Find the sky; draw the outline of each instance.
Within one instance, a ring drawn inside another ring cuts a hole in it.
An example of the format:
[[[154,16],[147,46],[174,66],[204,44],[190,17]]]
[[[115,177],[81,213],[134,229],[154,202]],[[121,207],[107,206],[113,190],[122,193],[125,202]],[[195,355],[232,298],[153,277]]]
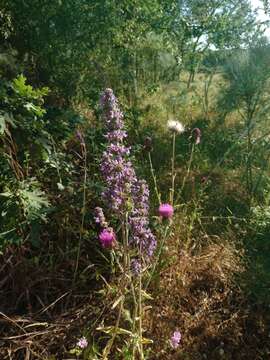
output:
[[[261,20],[259,21],[270,20],[270,16],[265,14],[263,10],[263,5],[262,1],[258,0],[250,0],[252,5],[254,9],[257,8],[261,8],[258,12],[258,19]],[[270,38],[270,27],[268,27],[265,34]]]

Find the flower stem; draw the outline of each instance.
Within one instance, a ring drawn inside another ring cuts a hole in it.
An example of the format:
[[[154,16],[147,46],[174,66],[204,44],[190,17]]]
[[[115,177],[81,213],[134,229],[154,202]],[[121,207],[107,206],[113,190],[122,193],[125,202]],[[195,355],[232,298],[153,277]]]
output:
[[[129,274],[130,265],[129,263],[128,238],[129,229],[128,228],[128,212],[126,212],[124,216],[122,218],[121,228],[122,232],[123,244],[123,252],[124,250],[123,257],[123,275]],[[124,295],[126,287],[126,281],[124,281],[124,286],[122,290],[122,295],[123,295],[121,300],[118,314],[112,337],[104,350],[103,354],[103,358],[106,359],[110,352],[114,342],[117,334],[117,330],[119,327],[123,310],[125,301]]]
[[[140,352],[140,356],[141,360],[144,360],[144,355],[142,339],[142,335],[143,331],[142,326],[142,319],[143,315],[142,306],[142,273],[140,270],[139,275],[139,336]],[[142,254],[141,243],[140,246],[140,263],[142,263]]]
[[[174,196],[175,178],[176,177],[175,170],[175,143],[176,135],[174,131],[173,136],[172,154],[172,161],[171,159],[172,165],[172,172],[171,170],[172,181],[170,197],[170,202],[173,207],[174,200]]]
[[[80,228],[79,237],[78,249],[77,251],[76,262],[73,279],[72,284],[72,288],[74,285],[76,280],[78,269],[80,255],[81,249],[81,245],[84,227],[85,218],[86,206],[86,193],[87,173],[87,153],[85,144],[83,144],[82,147],[82,151],[84,158],[84,173],[83,192],[83,199],[82,212],[82,216]]]
[[[195,144],[193,144],[192,147],[190,156],[188,164],[188,168],[185,176],[183,180],[183,181],[179,194],[178,192],[177,201],[178,202],[180,197],[181,196],[185,186],[186,182],[187,179],[190,173],[192,161],[193,161],[194,150],[195,148]]]
[[[148,155],[149,161],[151,173],[153,179],[155,192],[157,197],[158,203],[161,204],[161,197],[159,192],[158,189],[156,177],[154,171],[153,165],[152,163],[151,154],[149,150]]]
[[[113,335],[112,336],[108,343],[103,352],[103,359],[107,360],[114,342],[117,334],[117,330],[119,327],[120,322],[123,309],[124,301],[124,296],[121,300],[119,308],[119,310],[116,322],[114,329]]]
[[[149,277],[145,287],[145,292],[149,286],[157,267],[159,263],[162,252],[166,238],[167,238],[168,231],[170,227],[170,224],[168,224],[165,229],[157,255]]]

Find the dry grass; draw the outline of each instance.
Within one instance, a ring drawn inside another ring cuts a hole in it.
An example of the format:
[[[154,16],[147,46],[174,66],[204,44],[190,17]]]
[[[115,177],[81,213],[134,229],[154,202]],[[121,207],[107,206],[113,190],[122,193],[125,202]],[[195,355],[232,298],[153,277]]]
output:
[[[264,309],[253,309],[236,283],[235,277],[244,271],[242,256],[231,243],[224,241],[221,244],[209,244],[198,254],[194,255],[189,251],[181,251],[174,262],[163,274],[159,286],[155,291],[153,308],[148,319],[149,336],[154,340],[152,359],[187,359],[191,360],[212,359],[236,360],[240,359],[251,360],[268,359],[269,349],[267,345],[269,329],[265,315]],[[172,334],[177,328],[182,334],[181,346],[176,350],[171,349],[168,342]]]
[[[210,237],[204,239],[205,244],[192,249],[183,250],[183,243],[180,248],[179,237],[170,238],[166,256],[173,260],[161,273],[159,285],[151,289],[151,294],[154,300],[151,301],[152,309],[148,311],[145,324],[147,330],[146,337],[153,340],[151,359],[215,360],[219,359],[230,360],[268,360],[270,355],[269,344],[269,310],[250,303],[238,285],[241,274],[244,270],[242,252],[236,249],[232,242],[225,239],[212,241]],[[100,297],[93,293],[87,296],[87,283],[84,289],[74,293],[72,297],[60,291],[56,299],[34,313],[16,314],[0,313],[0,359],[7,360],[53,359],[57,360],[73,358],[68,352],[81,334],[82,329],[87,328],[91,337],[100,321],[107,318],[112,311],[108,299],[100,302]],[[182,332],[182,341],[178,350],[171,350],[168,340],[177,328]],[[186,235],[182,231],[181,238]]]

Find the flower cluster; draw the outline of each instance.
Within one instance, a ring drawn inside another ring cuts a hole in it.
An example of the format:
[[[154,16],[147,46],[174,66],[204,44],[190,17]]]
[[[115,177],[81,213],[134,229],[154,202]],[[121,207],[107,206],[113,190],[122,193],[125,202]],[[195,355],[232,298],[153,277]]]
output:
[[[95,210],[95,219],[96,223],[100,224],[101,227],[105,229],[108,228],[108,223],[106,221],[102,208],[98,207],[96,207]]]
[[[96,223],[100,225],[102,229],[99,235],[99,240],[102,247],[105,248],[111,249],[115,244],[116,240],[116,236],[112,228],[110,228],[105,218],[102,208],[96,206],[95,211],[95,219]]]
[[[151,256],[156,246],[156,240],[149,227],[148,213],[149,191],[147,184],[143,181],[137,179],[133,166],[130,160],[130,149],[124,145],[124,139],[128,136],[124,128],[123,114],[120,110],[118,102],[111,89],[106,89],[102,95],[100,101],[104,116],[104,120],[107,131],[106,137],[108,144],[103,154],[101,164],[101,171],[104,183],[106,185],[102,195],[104,201],[111,212],[121,218],[127,212],[129,213],[130,239],[130,244],[135,245],[147,256]],[[106,229],[105,219],[100,213],[95,219],[102,227]]]
[[[77,343],[77,345],[80,349],[84,349],[88,346],[88,342],[86,338],[84,337],[83,337],[79,339]]]
[[[144,253],[151,257],[156,247],[156,240],[149,227],[149,188],[144,180],[137,180],[132,186],[133,203],[134,205],[129,218],[129,222],[131,229],[131,242],[136,244],[142,251]]]
[[[178,331],[174,331],[174,332],[171,338],[170,343],[173,349],[177,349],[179,347],[180,343],[182,337],[180,332]]]
[[[142,267],[141,262],[137,259],[132,259],[131,262],[130,266],[131,268],[132,273],[135,275],[139,275],[141,271]]]
[[[137,179],[131,162],[129,159],[129,149],[123,144],[123,140],[127,135],[123,128],[123,115],[119,108],[118,102],[111,89],[106,89],[101,98],[101,104],[104,114],[105,125],[108,131],[106,137],[109,143],[103,154],[101,164],[101,171],[106,188],[102,195],[104,201],[115,214],[123,213],[127,210],[127,206],[130,200],[131,194],[131,184]]]

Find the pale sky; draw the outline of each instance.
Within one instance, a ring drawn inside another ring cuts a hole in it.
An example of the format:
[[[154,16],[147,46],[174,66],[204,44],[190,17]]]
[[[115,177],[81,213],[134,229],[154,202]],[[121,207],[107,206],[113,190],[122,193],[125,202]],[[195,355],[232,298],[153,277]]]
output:
[[[258,19],[262,21],[266,20],[270,20],[269,14],[268,16],[264,13],[263,8],[263,2],[260,0],[250,0],[252,5],[254,9],[256,8],[260,8],[260,10],[258,12]],[[270,38],[270,27],[268,27],[265,34]]]

